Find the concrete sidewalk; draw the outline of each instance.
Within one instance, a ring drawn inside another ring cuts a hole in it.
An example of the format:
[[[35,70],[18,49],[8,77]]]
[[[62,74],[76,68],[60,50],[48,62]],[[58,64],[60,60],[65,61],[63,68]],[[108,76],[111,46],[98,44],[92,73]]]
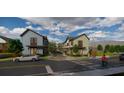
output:
[[[78,72],[74,73],[62,73],[58,75],[60,76],[105,76],[114,74],[123,73],[124,71],[124,66],[120,66],[122,67],[115,67],[109,68],[99,69],[87,71]]]

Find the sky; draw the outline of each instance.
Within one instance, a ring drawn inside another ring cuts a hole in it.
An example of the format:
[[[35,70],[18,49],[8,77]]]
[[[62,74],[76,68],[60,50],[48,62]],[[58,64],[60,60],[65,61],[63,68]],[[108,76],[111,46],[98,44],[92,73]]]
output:
[[[20,38],[20,34],[24,32],[27,28],[31,29],[42,35],[47,36],[50,41],[63,42],[64,42],[67,36],[71,36],[74,37],[78,36],[82,34],[86,34],[90,39],[92,41],[96,41],[111,40],[120,41],[124,41],[124,17],[0,17],[0,35],[2,35],[13,39]]]

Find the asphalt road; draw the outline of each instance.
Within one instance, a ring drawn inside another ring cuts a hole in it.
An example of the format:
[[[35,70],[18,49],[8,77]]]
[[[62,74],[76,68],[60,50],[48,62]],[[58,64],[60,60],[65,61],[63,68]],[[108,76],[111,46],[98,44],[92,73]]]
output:
[[[91,59],[85,61],[77,60],[70,61],[64,60],[42,60],[34,62],[0,62],[0,76],[40,76],[38,75],[42,76],[51,75],[55,73],[76,72],[89,70],[100,69],[104,69],[102,68],[101,68],[101,64],[100,60],[96,59],[95,60]],[[110,58],[108,61],[108,67],[123,66],[124,66],[124,61],[119,61],[118,58]]]
[[[51,72],[55,73],[66,72],[72,72],[84,70],[87,70],[87,68],[83,66],[72,62],[64,61],[46,61],[40,60],[42,61],[32,62],[17,62],[19,63],[15,62],[0,62],[0,76],[31,76],[44,75],[48,75],[53,74],[49,72],[53,71]]]

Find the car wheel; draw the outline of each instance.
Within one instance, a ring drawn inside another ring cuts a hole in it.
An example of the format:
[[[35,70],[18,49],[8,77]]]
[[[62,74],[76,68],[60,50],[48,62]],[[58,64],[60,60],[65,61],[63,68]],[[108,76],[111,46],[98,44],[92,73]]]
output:
[[[19,62],[19,59],[15,59],[15,62]]]
[[[34,58],[31,60],[34,62],[37,60]]]

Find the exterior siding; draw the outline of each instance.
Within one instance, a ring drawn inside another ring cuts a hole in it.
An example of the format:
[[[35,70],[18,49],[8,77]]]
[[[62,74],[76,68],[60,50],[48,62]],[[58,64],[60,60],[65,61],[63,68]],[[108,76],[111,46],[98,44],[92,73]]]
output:
[[[0,39],[0,52],[5,51],[8,49],[8,42],[5,40],[1,38]]]
[[[21,37],[22,42],[24,49],[24,51],[22,53],[25,55],[30,55],[30,48],[29,50],[27,46],[30,45],[30,38],[33,37],[37,38],[37,45],[42,46],[43,44],[43,37],[40,36],[36,34],[31,31],[29,31]],[[43,49],[38,49],[37,51],[41,54],[43,54]]]
[[[86,55],[89,51],[89,41],[86,36],[82,35],[84,36],[82,36],[78,38],[73,41],[73,45],[76,45],[74,44],[78,45],[78,41],[81,40],[83,41],[83,47],[87,48],[84,50],[83,49],[83,54]]]
[[[63,48],[65,48],[67,50],[66,53],[70,54],[71,52],[70,48],[74,46],[74,45],[78,45],[78,41],[82,41],[83,45],[84,48],[85,46],[85,49],[80,49],[80,54],[87,55],[88,55],[89,49],[89,39],[84,35],[81,36],[76,38],[70,41],[68,40],[64,43]],[[67,43],[69,43],[69,46],[67,46]],[[73,41],[73,46],[72,44]]]
[[[68,47],[72,47],[71,42],[70,43],[68,39],[64,45],[64,47]],[[67,42],[69,45],[67,46]]]

